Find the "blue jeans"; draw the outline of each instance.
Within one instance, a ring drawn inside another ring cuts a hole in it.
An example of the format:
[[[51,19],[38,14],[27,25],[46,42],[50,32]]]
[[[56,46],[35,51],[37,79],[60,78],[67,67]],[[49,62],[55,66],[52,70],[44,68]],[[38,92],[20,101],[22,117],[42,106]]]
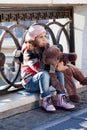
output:
[[[57,73],[56,71],[57,77],[57,78],[62,86],[63,86],[63,89],[65,89],[64,86],[65,86],[64,81],[64,74],[63,73],[58,71]]]
[[[28,84],[24,85],[24,87],[26,90],[27,91],[32,92],[36,92],[40,91],[41,96],[42,98],[47,96],[50,95],[50,88],[49,90],[50,82],[50,76],[48,72],[46,71],[41,71],[43,72],[39,72],[33,76],[31,80],[30,80]],[[58,72],[57,75],[58,79],[63,86],[63,81],[62,76],[63,76],[61,72]]]

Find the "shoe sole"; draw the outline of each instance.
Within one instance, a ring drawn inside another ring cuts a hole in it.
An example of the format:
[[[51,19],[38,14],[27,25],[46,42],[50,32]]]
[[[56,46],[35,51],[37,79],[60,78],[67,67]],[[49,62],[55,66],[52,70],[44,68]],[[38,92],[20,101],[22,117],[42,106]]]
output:
[[[56,106],[56,109],[60,109],[68,111],[73,111],[77,108],[69,108],[69,109],[62,107]]]
[[[56,111],[57,110],[53,111],[47,111],[46,109],[42,107],[43,110],[48,113],[55,113]]]

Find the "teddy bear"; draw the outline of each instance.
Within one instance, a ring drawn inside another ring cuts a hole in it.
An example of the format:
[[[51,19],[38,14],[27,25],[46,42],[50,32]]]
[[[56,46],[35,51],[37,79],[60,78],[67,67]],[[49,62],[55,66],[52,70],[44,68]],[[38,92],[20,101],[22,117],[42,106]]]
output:
[[[54,87],[58,88],[58,90],[61,90],[62,87],[58,80],[56,75],[56,71],[60,71],[63,72],[65,81],[65,87],[68,94],[69,98],[71,101],[76,103],[80,102],[80,98],[81,99],[77,92],[76,86],[74,81],[74,77],[78,82],[79,80],[79,83],[83,85],[87,85],[87,77],[84,76],[80,69],[79,69],[74,65],[70,63],[74,61],[77,59],[77,55],[74,53],[65,53],[61,52],[59,48],[56,46],[54,45],[44,50],[43,55],[43,60],[44,64],[48,64],[53,67],[50,68],[52,68],[50,72],[51,83],[53,86]]]

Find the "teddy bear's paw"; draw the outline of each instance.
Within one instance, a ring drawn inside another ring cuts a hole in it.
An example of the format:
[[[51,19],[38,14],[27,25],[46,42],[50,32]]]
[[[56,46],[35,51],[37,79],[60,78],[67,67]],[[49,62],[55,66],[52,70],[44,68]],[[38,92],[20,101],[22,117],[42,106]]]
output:
[[[79,103],[81,99],[79,95],[69,95],[70,100],[75,103]]]

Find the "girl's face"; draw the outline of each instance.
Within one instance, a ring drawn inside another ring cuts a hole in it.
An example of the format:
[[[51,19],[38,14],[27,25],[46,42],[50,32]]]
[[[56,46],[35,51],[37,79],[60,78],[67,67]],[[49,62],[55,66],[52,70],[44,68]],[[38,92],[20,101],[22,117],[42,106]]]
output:
[[[34,47],[32,43],[26,42],[25,41],[27,50],[32,50],[33,52],[34,48]]]
[[[46,46],[47,42],[46,35],[46,33],[44,32],[42,33],[36,37],[34,43],[35,41],[35,45],[38,47],[42,47]]]

